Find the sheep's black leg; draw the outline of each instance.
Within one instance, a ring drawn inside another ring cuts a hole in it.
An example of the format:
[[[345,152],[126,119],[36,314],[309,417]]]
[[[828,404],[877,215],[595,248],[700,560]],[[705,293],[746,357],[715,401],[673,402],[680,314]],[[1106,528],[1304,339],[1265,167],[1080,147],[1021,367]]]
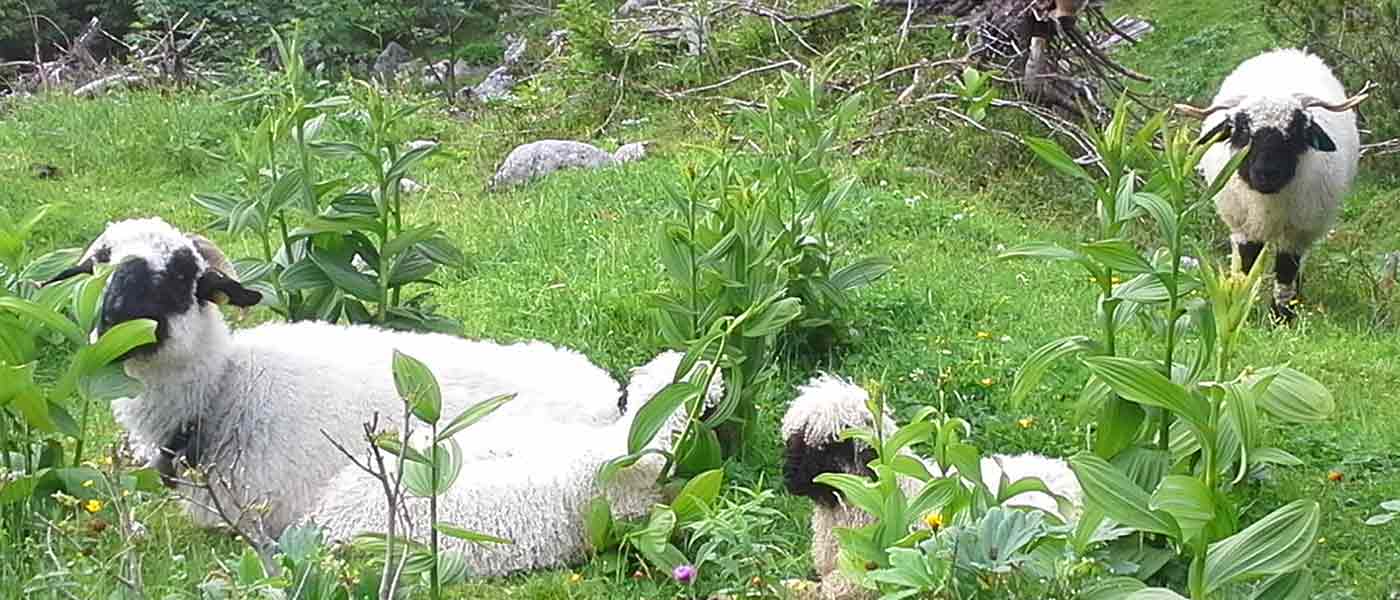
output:
[[[1302,259],[1300,254],[1280,251],[1277,256],[1275,267],[1276,280],[1275,285],[1275,299],[1273,310],[1275,316],[1285,321],[1292,321],[1296,316],[1296,312],[1293,306],[1299,294],[1299,275]]]
[[[1237,244],[1238,251],[1241,257],[1241,266],[1244,273],[1249,273],[1262,251],[1264,243],[1255,241],[1245,241]]]

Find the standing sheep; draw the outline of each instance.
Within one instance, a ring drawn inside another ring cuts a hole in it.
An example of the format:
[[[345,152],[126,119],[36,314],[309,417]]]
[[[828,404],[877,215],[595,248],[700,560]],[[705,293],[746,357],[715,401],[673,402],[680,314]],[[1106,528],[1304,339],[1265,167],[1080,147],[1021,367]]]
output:
[[[873,522],[872,516],[845,502],[834,488],[813,481],[815,477],[824,473],[843,473],[874,478],[874,473],[867,465],[876,458],[875,450],[854,439],[841,440],[839,436],[844,431],[856,428],[873,428],[874,420],[867,406],[868,394],[863,388],[839,377],[824,374],[813,379],[799,389],[799,394],[787,410],[782,422],[782,434],[785,441],[784,480],[788,492],[814,500],[811,552],[815,569],[821,581],[813,597],[823,600],[854,600],[873,597],[873,593],[847,578],[838,568],[840,551],[836,529],[862,527]],[[1009,499],[1003,504],[1040,509],[1066,520],[1074,518],[1083,498],[1077,479],[1064,461],[1031,454],[985,456],[980,461],[981,478],[993,493],[999,492],[1002,474],[1011,482],[1030,477],[1039,477],[1051,492],[1067,500],[1070,506],[1062,508],[1056,498],[1041,492],[1022,493]],[[899,483],[907,497],[915,497],[925,484],[912,477],[900,477]],[[886,413],[883,429],[890,433],[897,429],[894,420]],[[950,476],[956,473],[956,469],[947,469]]]
[[[1233,154],[1247,146],[1251,149],[1236,173],[1215,198],[1218,215],[1230,229],[1232,243],[1241,256],[1243,270],[1250,271],[1266,242],[1276,247],[1274,313],[1287,320],[1296,316],[1292,307],[1299,294],[1299,272],[1305,252],[1334,225],[1343,197],[1349,192],[1357,171],[1360,145],[1353,108],[1366,98],[1365,91],[1348,98],[1340,82],[1320,57],[1295,49],[1279,49],[1245,60],[1224,81],[1211,106],[1204,109],[1179,103],[1177,110],[1203,120],[1201,142],[1225,136],[1207,151],[1198,168],[1207,180],[1214,180],[1229,163]]]
[[[157,321],[156,340],[121,357],[125,371],[145,386],[139,397],[114,403],[115,417],[168,479],[190,499],[186,507],[198,525],[215,528],[228,521],[272,538],[316,508],[328,483],[348,462],[325,438],[352,446],[364,438],[362,425],[378,415],[388,424],[405,409],[393,381],[391,362],[395,348],[422,360],[434,372],[442,388],[444,414],[457,414],[469,406],[498,395],[515,394],[515,399],[471,429],[475,433],[500,428],[500,435],[482,437],[498,447],[465,444],[468,459],[538,443],[530,433],[533,426],[607,430],[620,421],[626,402],[613,378],[578,353],[537,342],[502,345],[447,336],[310,322],[270,324],[230,333],[217,305],[255,306],[262,297],[210,265],[227,264],[206,240],[195,240],[157,218],[113,222],[85,251],[80,263],[50,281],[92,271],[97,262],[116,265],[102,296],[99,334],[123,322],[143,318]],[[175,465],[184,462],[210,473],[206,486],[174,481]]]

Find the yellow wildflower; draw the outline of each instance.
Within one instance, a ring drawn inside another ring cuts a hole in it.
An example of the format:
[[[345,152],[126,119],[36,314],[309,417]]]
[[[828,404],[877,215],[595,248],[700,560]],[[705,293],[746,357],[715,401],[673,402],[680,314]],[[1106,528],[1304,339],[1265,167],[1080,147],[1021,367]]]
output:
[[[934,530],[940,529],[944,523],[941,513],[935,512],[930,512],[925,515],[923,519],[924,523],[930,528]]]
[[[1033,426],[1035,422],[1035,417],[1025,417],[1018,420],[1017,423],[1022,429],[1027,429]]]
[[[984,331],[978,331],[975,336],[979,339],[991,339],[992,335],[991,333]]]
[[[90,488],[94,486],[95,484],[94,480],[89,479],[82,482],[81,486],[85,488]]]
[[[98,513],[103,507],[103,503],[99,500],[93,498],[82,503],[82,508],[90,513]]]
[[[991,387],[994,383],[994,378],[984,378],[979,382],[985,387]]]
[[[571,584],[577,584],[581,582],[583,578],[581,574],[575,573],[571,573],[568,578],[568,582]]]

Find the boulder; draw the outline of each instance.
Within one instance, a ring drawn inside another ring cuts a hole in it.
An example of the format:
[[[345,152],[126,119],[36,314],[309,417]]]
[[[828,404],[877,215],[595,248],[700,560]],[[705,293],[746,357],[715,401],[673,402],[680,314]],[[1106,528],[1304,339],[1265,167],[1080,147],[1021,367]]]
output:
[[[490,182],[491,189],[503,189],[523,183],[535,178],[544,176],[559,170],[572,168],[595,169],[640,159],[645,154],[643,144],[630,144],[622,147],[613,155],[590,144],[575,141],[557,140],[541,140],[516,147],[506,157]]]
[[[412,57],[408,50],[396,42],[391,41],[377,57],[372,68],[373,75],[386,83],[394,81],[403,65],[410,61]]]

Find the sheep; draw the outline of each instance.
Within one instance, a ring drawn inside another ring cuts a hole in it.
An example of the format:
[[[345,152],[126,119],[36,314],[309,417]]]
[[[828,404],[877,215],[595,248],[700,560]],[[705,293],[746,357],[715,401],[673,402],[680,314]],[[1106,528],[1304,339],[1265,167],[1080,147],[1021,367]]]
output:
[[[1275,49],[1244,61],[1225,79],[1211,105],[1205,109],[1181,103],[1175,107],[1185,115],[1204,120],[1198,144],[1224,136],[1207,150],[1197,169],[1210,182],[1228,166],[1233,154],[1248,145],[1251,149],[1236,173],[1214,199],[1218,215],[1231,231],[1231,243],[1239,253],[1242,270],[1249,273],[1266,242],[1276,247],[1274,315],[1287,320],[1297,315],[1292,307],[1299,295],[1299,272],[1305,253],[1334,226],[1342,199],[1350,189],[1358,168],[1360,142],[1353,108],[1367,97],[1366,90],[1347,98],[1344,88],[1321,58],[1297,49]]]
[[[443,394],[443,414],[451,415],[490,397],[514,393],[515,399],[471,429],[479,431],[500,425],[515,433],[499,444],[534,444],[520,424],[605,428],[620,420],[626,402],[613,378],[579,353],[535,341],[505,345],[435,334],[388,331],[370,326],[343,326],[317,322],[277,323],[231,332],[218,309],[224,303],[246,308],[258,304],[262,297],[211,265],[227,265],[221,254],[157,218],[112,222],[86,250],[78,264],[53,277],[52,282],[90,271],[99,263],[116,265],[103,293],[97,334],[135,318],[156,320],[156,340],[119,357],[126,373],[145,385],[141,395],[112,404],[116,419],[170,485],[181,491],[192,520],[201,527],[257,528],[272,538],[314,509],[326,484],[348,461],[337,455],[326,436],[350,445],[363,437],[362,424],[379,415],[387,424],[404,410],[392,378],[392,352],[396,349],[424,361],[438,378]],[[203,484],[175,479],[175,465],[181,461],[214,475]],[[475,446],[467,452],[477,457],[488,452]]]
[[[855,428],[871,428],[875,424],[867,404],[869,395],[863,388],[841,377],[824,373],[815,377],[799,388],[799,393],[783,417],[781,431],[784,441],[784,483],[788,493],[813,499],[814,507],[811,523],[813,535],[811,550],[815,570],[821,582],[811,594],[824,600],[868,598],[873,595],[839,571],[837,528],[856,528],[873,523],[873,517],[860,509],[846,504],[834,488],[813,481],[821,473],[843,473],[873,477],[873,472],[867,465],[876,458],[875,450],[854,439],[840,440],[838,436],[844,431]],[[1055,497],[1039,492],[1024,493],[1008,499],[1004,504],[1042,510],[1066,521],[1076,518],[1082,502],[1082,492],[1073,473],[1063,460],[1028,453],[1017,455],[995,455],[983,457],[980,462],[983,481],[994,494],[999,490],[1002,475],[1012,482],[1029,477],[1039,477],[1051,492],[1067,501],[1064,507]],[[925,484],[912,477],[901,477],[898,482],[907,497],[915,497]],[[884,431],[893,433],[898,427],[887,413],[882,426]],[[951,476],[957,470],[951,468],[946,471]]]
[[[511,541],[506,544],[475,543],[440,537],[443,549],[460,554],[471,576],[502,576],[525,570],[563,567],[580,561],[589,549],[584,518],[588,502],[601,495],[608,499],[614,518],[629,519],[643,517],[653,505],[664,500],[656,483],[666,460],[651,453],[601,486],[596,480],[597,471],[605,462],[627,453],[627,433],[640,402],[630,402],[625,416],[610,427],[598,428],[554,424],[540,428],[524,424],[517,430],[498,426],[483,431],[471,427],[453,438],[459,440],[487,436],[486,446],[495,446],[495,438],[511,435],[527,437],[530,443],[475,461],[464,461],[458,481],[439,498],[438,520]],[[360,468],[352,466],[342,470],[327,487],[321,503],[311,514],[308,523],[321,528],[332,542],[345,542],[360,534],[386,532],[385,498],[378,481]],[[673,380],[682,355],[667,351],[633,373],[627,389],[628,398],[651,398]],[[683,409],[675,412],[648,448],[669,451],[680,439],[687,416]],[[426,542],[430,517],[427,499],[410,497],[405,508],[417,541]],[[723,385],[717,376],[707,395],[704,408],[714,408],[720,400]],[[423,439],[414,445],[425,450],[430,445]]]

